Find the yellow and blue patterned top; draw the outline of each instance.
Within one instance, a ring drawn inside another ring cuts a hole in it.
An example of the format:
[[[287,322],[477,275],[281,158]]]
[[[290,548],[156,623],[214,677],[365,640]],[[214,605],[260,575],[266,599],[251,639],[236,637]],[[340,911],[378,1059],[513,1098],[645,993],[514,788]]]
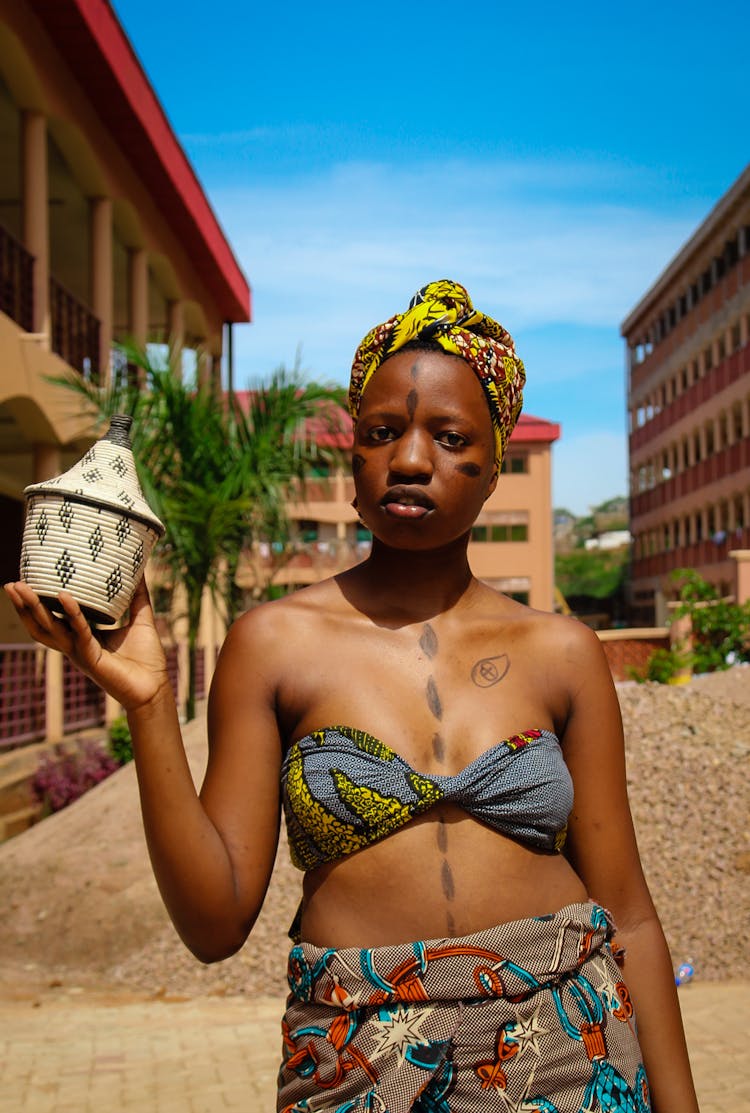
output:
[[[487,750],[456,775],[420,774],[384,743],[368,733],[344,725],[316,730],[292,744],[284,759],[281,776],[282,796],[292,861],[299,869],[308,870],[358,851],[388,836],[438,803],[453,804],[503,834],[549,853],[561,849],[573,800],[573,786],[556,735],[546,730],[529,730],[505,739]]]

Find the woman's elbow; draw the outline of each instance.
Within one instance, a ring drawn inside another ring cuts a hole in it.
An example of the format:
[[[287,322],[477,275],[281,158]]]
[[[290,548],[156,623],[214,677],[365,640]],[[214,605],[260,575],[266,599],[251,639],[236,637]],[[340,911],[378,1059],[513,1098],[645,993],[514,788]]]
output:
[[[243,925],[231,931],[225,928],[200,932],[180,931],[180,936],[184,944],[197,959],[204,965],[209,965],[226,960],[239,952],[247,940],[252,924],[248,926]]]

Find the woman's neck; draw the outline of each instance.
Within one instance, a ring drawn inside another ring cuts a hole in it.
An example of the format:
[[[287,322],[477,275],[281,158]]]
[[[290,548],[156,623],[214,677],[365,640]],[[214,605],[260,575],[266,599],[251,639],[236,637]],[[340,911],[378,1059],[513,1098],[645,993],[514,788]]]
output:
[[[370,556],[363,563],[338,578],[345,595],[349,594],[347,587],[355,588],[362,602],[354,604],[361,610],[383,619],[396,621],[400,624],[423,621],[452,609],[475,581],[468,562],[466,537],[437,550],[421,551],[391,549],[374,539]]]

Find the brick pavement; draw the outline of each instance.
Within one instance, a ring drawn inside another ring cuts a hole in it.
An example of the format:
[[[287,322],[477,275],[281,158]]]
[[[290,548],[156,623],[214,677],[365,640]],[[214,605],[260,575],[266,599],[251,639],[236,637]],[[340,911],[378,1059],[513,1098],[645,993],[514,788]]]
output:
[[[283,1004],[274,999],[207,998],[176,1002],[118,999],[60,989],[57,995],[48,991],[24,1000],[0,999],[0,1110],[4,1113],[177,1113],[273,1113],[274,1087],[280,1045],[279,1024]],[[747,1048],[750,1037],[750,983],[710,984],[695,982],[679,990],[702,1113],[750,1113],[750,1072]]]

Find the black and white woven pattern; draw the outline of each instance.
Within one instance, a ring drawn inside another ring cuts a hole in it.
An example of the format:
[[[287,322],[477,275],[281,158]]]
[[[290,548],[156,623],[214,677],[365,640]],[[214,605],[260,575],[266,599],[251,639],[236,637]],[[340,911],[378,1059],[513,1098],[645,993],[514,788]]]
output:
[[[111,625],[125,613],[154,545],[165,529],[149,507],[139,484],[129,440],[130,417],[114,415],[108,434],[84,454],[83,458],[63,475],[26,488],[27,512],[21,553],[20,576],[54,609],[60,590],[70,592],[91,620]]]

